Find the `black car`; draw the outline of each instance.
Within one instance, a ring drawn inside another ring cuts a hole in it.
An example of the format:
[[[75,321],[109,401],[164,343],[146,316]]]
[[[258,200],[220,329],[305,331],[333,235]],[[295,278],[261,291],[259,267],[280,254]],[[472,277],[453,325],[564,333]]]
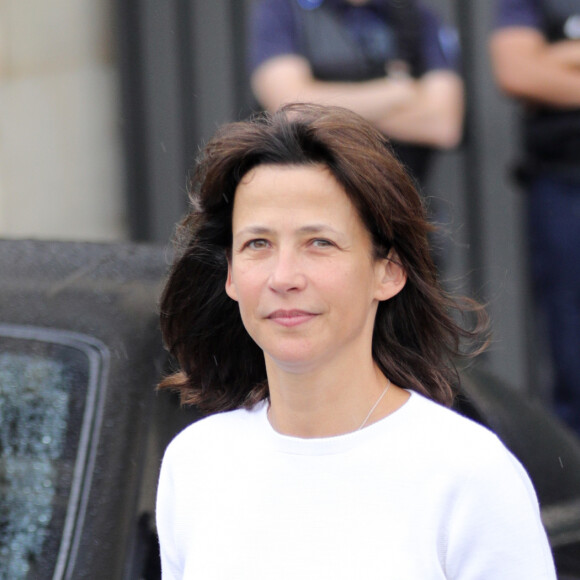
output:
[[[175,396],[155,392],[156,382],[170,363],[162,347],[158,325],[157,302],[169,261],[166,248],[146,245],[0,240],[0,537],[0,578],[15,580],[73,579],[150,580],[161,578],[153,515],[157,477],[163,450],[172,437],[187,424],[199,418],[194,410],[180,409]],[[493,429],[526,467],[536,487],[542,506],[542,514],[555,556],[560,579],[580,579],[580,445],[577,439],[539,404],[530,402],[497,380],[477,372],[465,371],[456,409]]]

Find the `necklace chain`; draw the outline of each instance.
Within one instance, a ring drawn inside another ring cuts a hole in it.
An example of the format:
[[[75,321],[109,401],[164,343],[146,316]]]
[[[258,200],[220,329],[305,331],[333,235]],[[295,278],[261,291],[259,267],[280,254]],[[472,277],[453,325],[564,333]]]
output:
[[[366,424],[370,417],[386,394],[389,388],[390,384],[389,378],[387,380],[387,384],[386,386],[380,395],[377,400],[371,408],[366,416],[358,428],[357,431],[361,430]]]

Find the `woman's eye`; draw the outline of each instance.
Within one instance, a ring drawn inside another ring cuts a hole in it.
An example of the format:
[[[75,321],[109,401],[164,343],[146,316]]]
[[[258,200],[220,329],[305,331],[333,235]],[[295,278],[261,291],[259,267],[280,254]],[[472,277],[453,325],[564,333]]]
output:
[[[263,239],[254,239],[256,240],[251,240],[246,243],[245,247],[256,250],[263,249],[268,247],[268,243],[267,240]]]
[[[334,245],[331,241],[324,239],[316,239],[312,241],[312,245],[319,248],[329,247]]]

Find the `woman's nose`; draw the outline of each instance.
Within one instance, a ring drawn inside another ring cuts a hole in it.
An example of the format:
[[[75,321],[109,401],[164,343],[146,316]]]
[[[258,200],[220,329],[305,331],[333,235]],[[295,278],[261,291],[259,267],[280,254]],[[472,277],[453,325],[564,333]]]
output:
[[[270,273],[269,284],[271,289],[277,292],[286,292],[300,290],[304,288],[306,283],[306,278],[298,252],[291,250],[280,250],[273,259],[272,264],[272,269]]]

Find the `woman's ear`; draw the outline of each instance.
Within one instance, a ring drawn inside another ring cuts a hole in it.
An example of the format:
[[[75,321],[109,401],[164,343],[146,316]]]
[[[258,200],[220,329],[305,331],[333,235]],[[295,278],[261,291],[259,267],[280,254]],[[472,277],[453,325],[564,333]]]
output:
[[[391,249],[387,258],[381,259],[377,261],[377,285],[375,293],[375,298],[380,301],[388,300],[400,292],[405,286],[407,279],[407,274],[399,259],[396,251]]]
[[[235,285],[232,279],[231,266],[231,261],[228,257],[228,269],[227,276],[225,284],[225,290],[228,296],[235,301],[238,301]]]

